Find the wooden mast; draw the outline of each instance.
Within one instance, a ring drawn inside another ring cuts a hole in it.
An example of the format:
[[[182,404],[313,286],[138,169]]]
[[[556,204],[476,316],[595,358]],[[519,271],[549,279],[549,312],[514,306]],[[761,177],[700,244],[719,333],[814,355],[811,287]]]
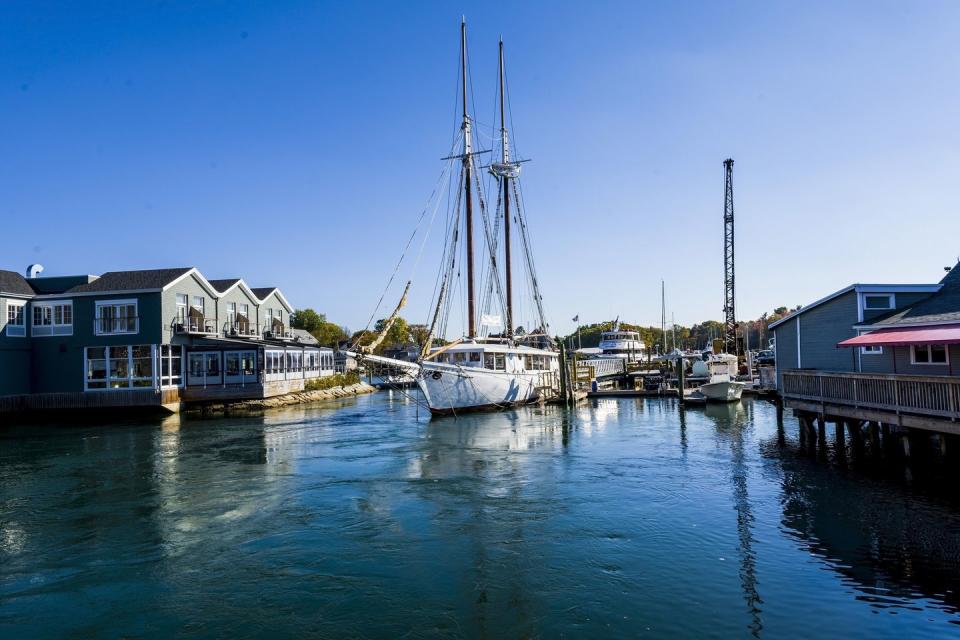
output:
[[[471,130],[467,104],[467,63],[466,30],[465,19],[461,21],[461,65],[462,87],[463,119],[462,127],[463,133],[463,166],[465,209],[466,241],[468,322],[468,338],[476,338],[476,322],[474,280],[473,227],[472,192],[471,187],[472,173],[471,169],[472,165]]]
[[[511,256],[511,241],[510,224],[511,220],[510,207],[510,179],[506,172],[502,175],[503,189],[504,217],[504,234],[506,295],[506,336],[511,337],[513,333],[512,263]],[[506,166],[509,162],[507,131],[505,124],[505,104],[504,53],[502,37],[499,43],[499,71],[500,93],[500,115],[501,121],[502,163]]]

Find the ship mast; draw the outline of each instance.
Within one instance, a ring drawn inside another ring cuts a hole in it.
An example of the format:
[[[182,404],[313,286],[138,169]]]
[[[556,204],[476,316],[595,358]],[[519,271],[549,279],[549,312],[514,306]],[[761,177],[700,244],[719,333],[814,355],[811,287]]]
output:
[[[467,99],[467,56],[465,19],[461,21],[461,68],[463,116],[462,126],[463,136],[463,166],[465,209],[466,242],[467,281],[468,325],[468,338],[476,338],[476,324],[474,278],[473,232],[473,218],[471,184],[472,180],[472,148],[470,119],[468,114]]]
[[[510,177],[505,171],[502,180],[504,211],[504,249],[506,292],[506,336],[510,338],[513,334],[513,310],[512,277],[511,243],[510,224],[511,219],[510,208]],[[505,99],[504,56],[502,37],[499,42],[499,67],[501,136],[502,164],[507,167],[510,161],[507,130],[505,123]]]

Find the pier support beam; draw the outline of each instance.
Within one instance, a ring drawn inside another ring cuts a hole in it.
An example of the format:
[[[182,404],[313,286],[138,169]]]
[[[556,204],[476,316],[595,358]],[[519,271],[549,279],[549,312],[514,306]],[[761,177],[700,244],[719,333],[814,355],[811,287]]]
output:
[[[908,459],[911,457],[911,450],[909,432],[905,432],[900,434],[904,457]]]
[[[938,434],[940,453],[942,458],[946,459],[948,454],[948,438],[947,434],[940,433],[942,434]]]
[[[872,422],[868,425],[871,443],[871,447],[875,450],[879,450],[881,441],[880,438],[880,428],[878,422]]]

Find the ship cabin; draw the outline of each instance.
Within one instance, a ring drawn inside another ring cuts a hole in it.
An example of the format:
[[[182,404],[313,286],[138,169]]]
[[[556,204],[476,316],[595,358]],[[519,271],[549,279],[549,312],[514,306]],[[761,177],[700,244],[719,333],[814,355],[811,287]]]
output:
[[[430,358],[435,362],[460,367],[471,367],[512,373],[554,371],[559,370],[558,353],[524,346],[511,347],[504,344],[489,344],[463,343],[447,348],[442,347],[432,350],[436,355]]]

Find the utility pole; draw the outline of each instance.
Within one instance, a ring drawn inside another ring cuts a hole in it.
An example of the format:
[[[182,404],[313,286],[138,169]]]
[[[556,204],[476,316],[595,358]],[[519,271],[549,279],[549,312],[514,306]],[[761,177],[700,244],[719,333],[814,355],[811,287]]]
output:
[[[723,162],[725,169],[724,240],[724,286],[725,292],[724,315],[725,319],[724,334],[724,343],[725,351],[734,355],[739,355],[735,309],[735,278],[734,255],[734,211],[732,177],[733,159],[727,159]]]

